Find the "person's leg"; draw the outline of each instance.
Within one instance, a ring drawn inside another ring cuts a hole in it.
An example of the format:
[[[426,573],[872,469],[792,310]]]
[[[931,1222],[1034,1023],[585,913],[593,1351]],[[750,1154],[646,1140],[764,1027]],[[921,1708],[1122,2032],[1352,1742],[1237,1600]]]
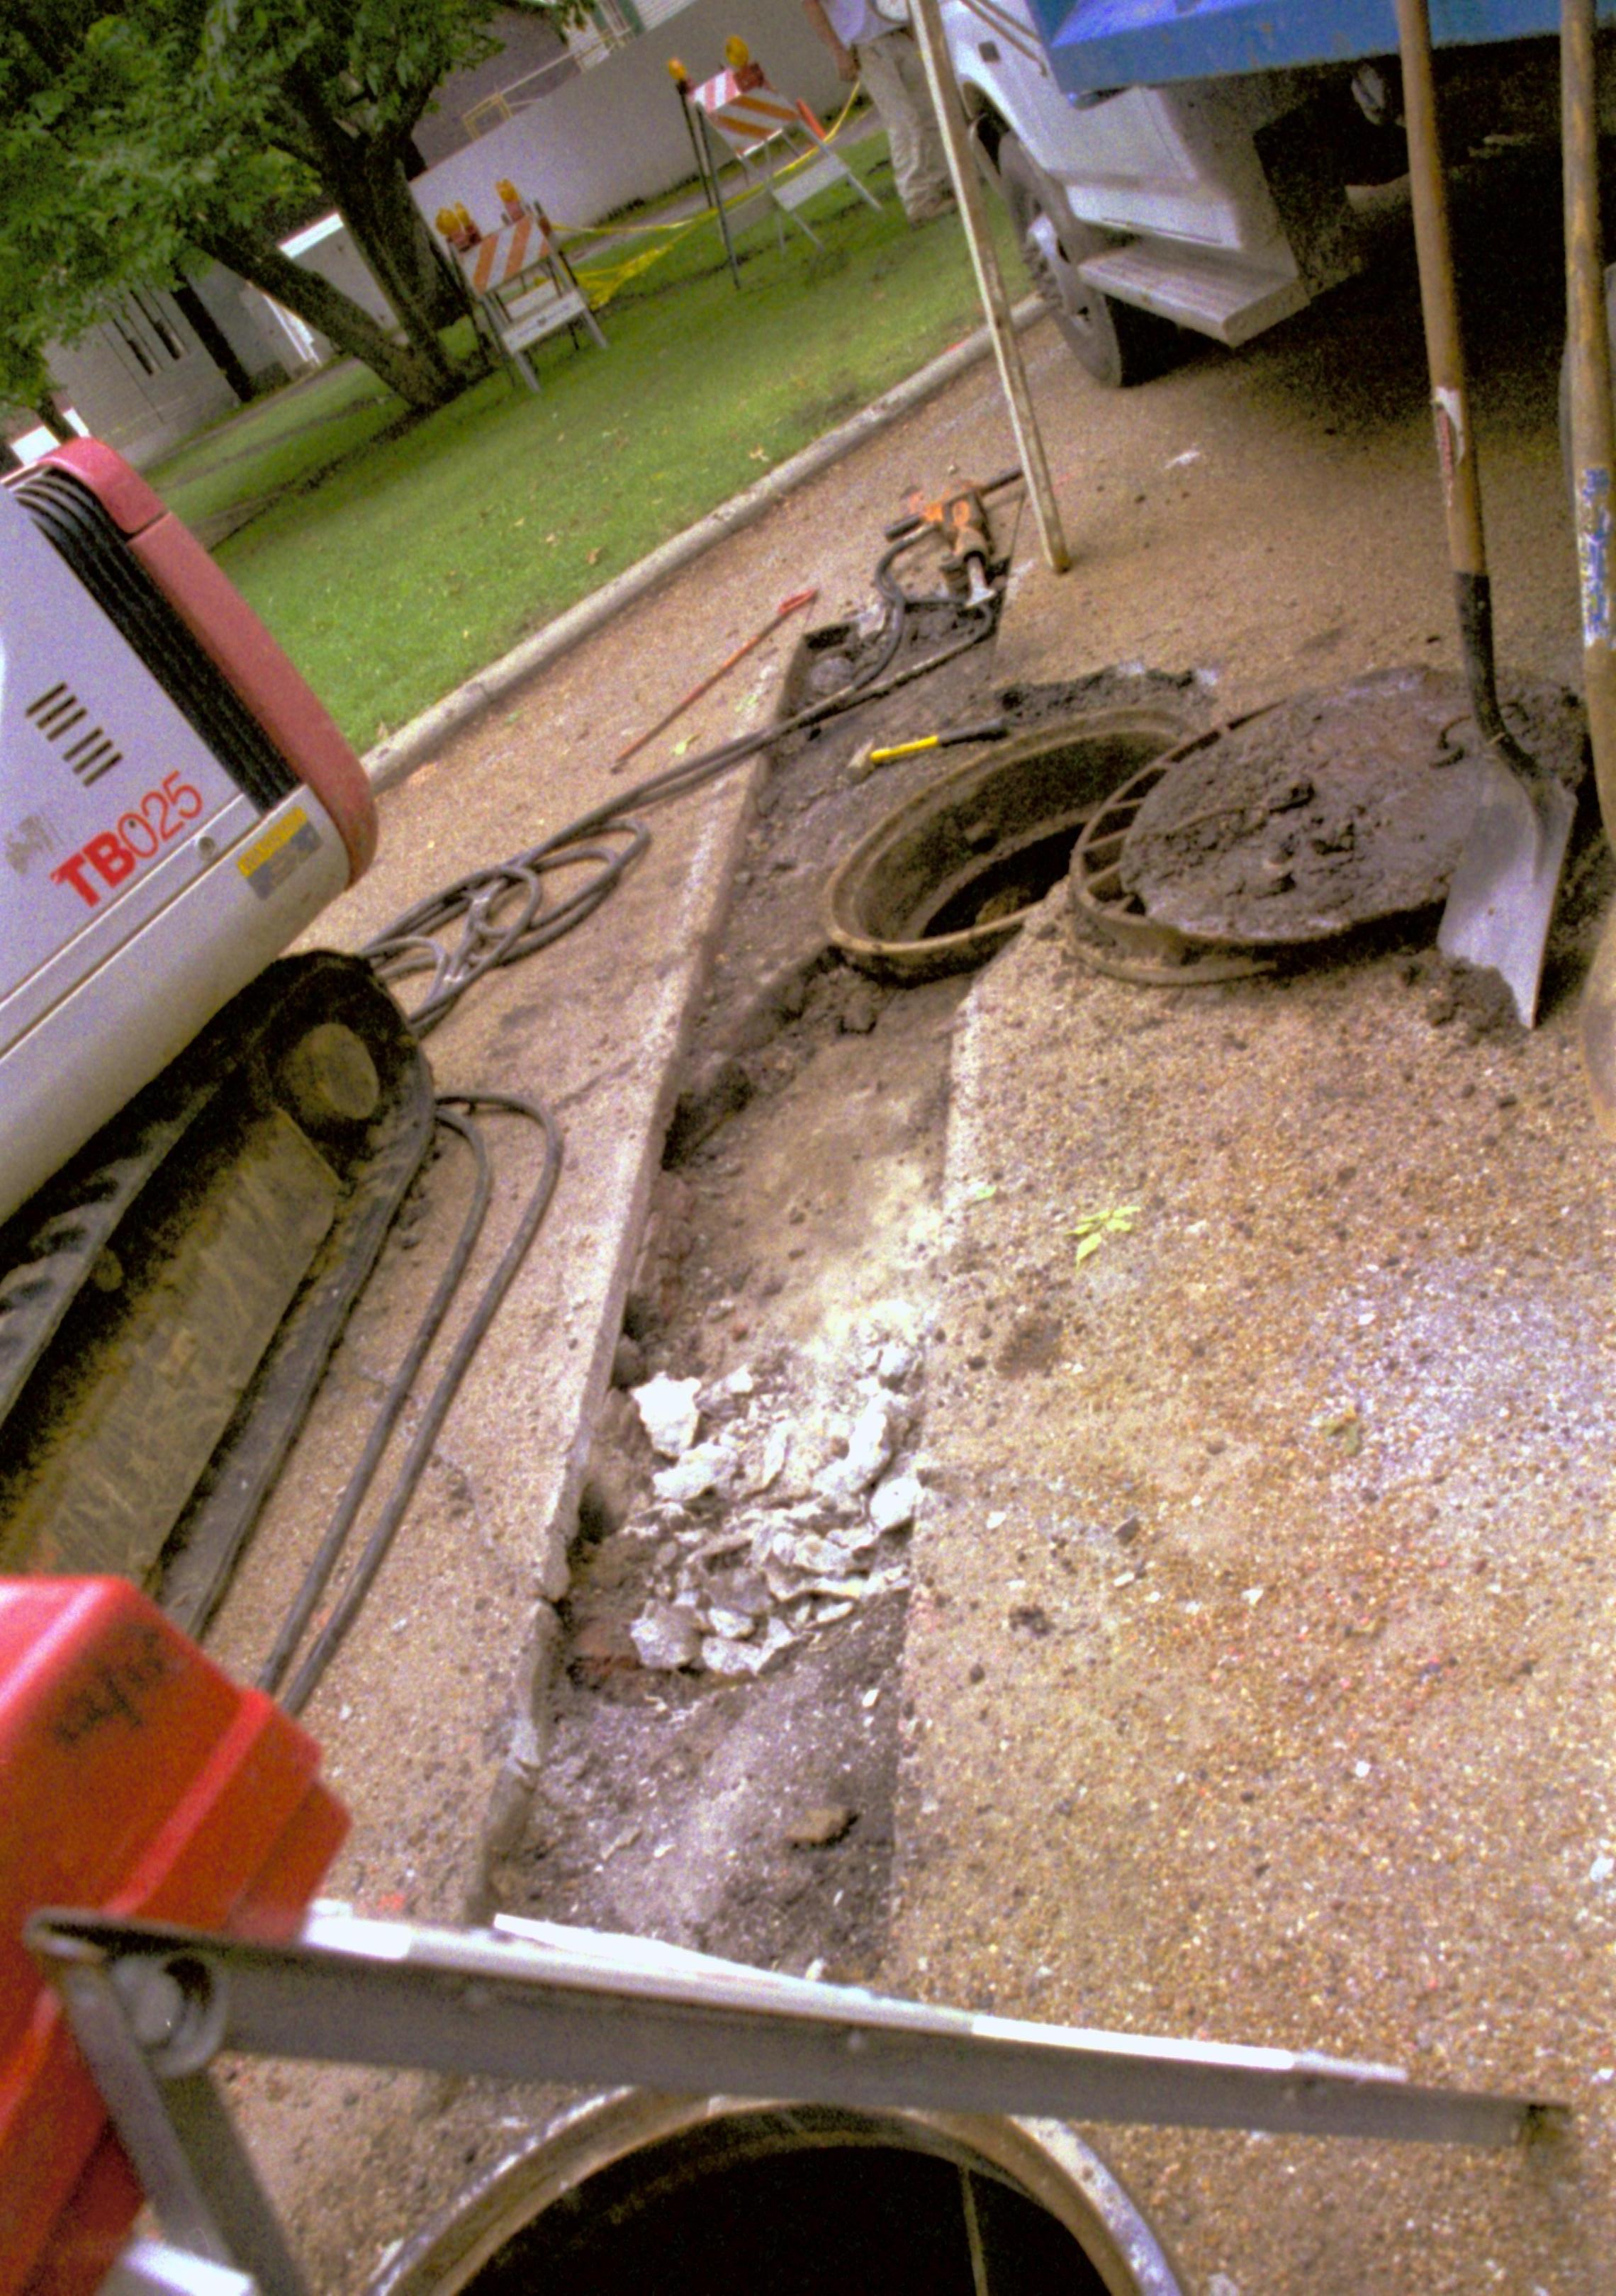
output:
[[[929,215],[953,202],[955,197],[941,136],[920,51],[912,35],[902,31],[890,40],[897,73],[908,98],[915,138],[914,194],[905,201],[906,211],[914,214],[918,207]]]
[[[887,130],[898,197],[911,220],[924,220],[951,196],[947,169],[917,49],[908,34],[892,34],[859,45],[857,55],[860,75]]]

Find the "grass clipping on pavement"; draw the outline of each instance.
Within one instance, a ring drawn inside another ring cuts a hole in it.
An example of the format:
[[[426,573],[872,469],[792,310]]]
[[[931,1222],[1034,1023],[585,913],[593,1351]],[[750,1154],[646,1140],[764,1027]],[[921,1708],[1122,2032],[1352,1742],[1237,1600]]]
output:
[[[323,478],[307,479],[323,455],[318,418],[299,420],[293,394],[258,448],[233,445],[267,410],[250,409],[152,474],[181,515],[195,520],[301,480],[217,548],[216,556],[362,750],[972,330],[980,321],[964,234],[954,218],[911,231],[882,170],[882,210],[827,193],[810,210],[823,251],[792,228],[781,252],[768,220],[743,234],[741,291],[733,287],[713,226],[703,226],[603,312],[609,348],[554,337],[530,354],[541,385],[536,395],[496,373],[423,421],[393,429],[398,406],[368,375],[347,371],[331,439],[344,458]]]

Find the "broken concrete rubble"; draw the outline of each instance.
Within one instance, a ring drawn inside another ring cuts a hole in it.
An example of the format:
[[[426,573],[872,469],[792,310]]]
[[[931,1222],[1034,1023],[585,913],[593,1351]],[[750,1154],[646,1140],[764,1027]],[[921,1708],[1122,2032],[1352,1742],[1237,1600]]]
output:
[[[659,1499],[684,1506],[706,1496],[727,1491],[734,1479],[739,1463],[734,1447],[719,1439],[693,1446],[667,1469],[657,1472],[652,1478],[653,1488]]]
[[[922,1488],[916,1476],[911,1473],[890,1476],[872,1492],[869,1503],[871,1522],[877,1531],[897,1529],[913,1521],[922,1502]]]
[[[673,1671],[693,1663],[700,1653],[701,1639],[699,1626],[692,1611],[657,1603],[648,1607],[630,1626],[630,1634],[642,1666],[653,1670]]]
[[[908,1343],[879,1340],[861,1344],[852,1361],[866,1367],[849,1382],[847,1365],[837,1365],[832,1392],[853,1384],[861,1399],[843,1441],[834,1439],[835,1417],[816,1409],[787,1368],[787,1390],[742,1368],[706,1384],[662,1374],[635,1393],[649,1433],[655,1424],[669,1439],[692,1418],[719,1418],[726,1431],[696,1444],[652,1476],[652,1497],[625,1525],[626,1533],[652,1547],[650,1599],[631,1629],[636,1648],[649,1669],[686,1669],[736,1677],[757,1674],[806,1632],[846,1618],[861,1603],[908,1584],[900,1546],[923,1496],[918,1480],[907,1468],[886,1474],[917,1415],[913,1401],[882,1382],[881,1372],[911,1383],[920,1373],[921,1353]]]
[[[894,1399],[883,1391],[870,1400],[858,1415],[849,1434],[845,1456],[825,1466],[815,1479],[815,1488],[826,1496],[852,1496],[868,1488],[891,1462],[899,1415],[894,1409]]]
[[[676,1380],[664,1374],[660,1374],[631,1392],[652,1447],[663,1457],[677,1458],[695,1442],[701,1419],[696,1399],[701,1382],[697,1378]]]

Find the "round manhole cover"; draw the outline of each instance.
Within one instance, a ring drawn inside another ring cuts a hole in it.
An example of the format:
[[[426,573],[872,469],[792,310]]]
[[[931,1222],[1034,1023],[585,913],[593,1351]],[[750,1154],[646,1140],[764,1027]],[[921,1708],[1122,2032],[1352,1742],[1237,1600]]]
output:
[[[1136,810],[1117,859],[1117,878],[1153,922],[1201,940],[1267,946],[1325,939],[1375,920],[1433,906],[1443,898],[1476,808],[1476,770],[1484,748],[1459,676],[1409,668],[1374,674],[1339,689],[1297,697],[1235,721],[1171,758]],[[1584,730],[1577,701],[1559,687],[1518,683],[1505,690],[1505,718],[1527,752],[1574,789],[1584,773]]]

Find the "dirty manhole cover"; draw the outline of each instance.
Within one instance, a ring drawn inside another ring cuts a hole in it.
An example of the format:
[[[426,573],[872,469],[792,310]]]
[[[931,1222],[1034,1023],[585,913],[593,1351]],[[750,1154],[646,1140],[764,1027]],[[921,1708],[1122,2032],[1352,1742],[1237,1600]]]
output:
[[[1178,753],[1140,804],[1119,855],[1119,882],[1155,922],[1202,939],[1263,945],[1322,939],[1376,919],[1431,906],[1442,899],[1474,812],[1481,742],[1460,676],[1411,668],[1379,673],[1333,691],[1298,697],[1246,717]],[[1575,699],[1556,686],[1517,684],[1505,690],[1505,717],[1528,752],[1573,788],[1584,771],[1583,723]]]

